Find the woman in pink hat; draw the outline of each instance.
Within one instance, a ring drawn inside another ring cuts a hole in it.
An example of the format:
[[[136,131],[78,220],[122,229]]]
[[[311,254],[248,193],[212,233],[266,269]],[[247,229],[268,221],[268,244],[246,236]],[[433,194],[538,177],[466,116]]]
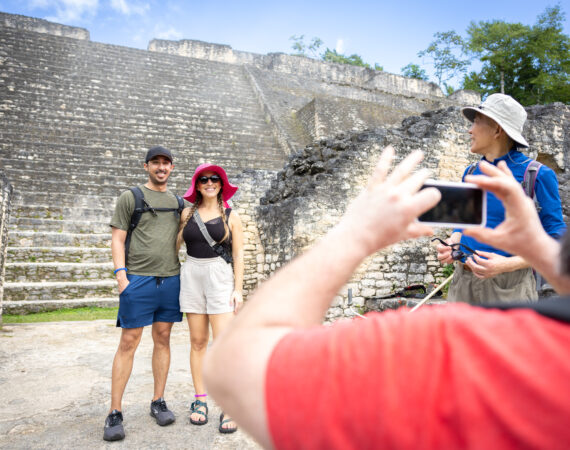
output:
[[[243,303],[242,294],[244,263],[243,229],[239,215],[228,206],[227,201],[234,195],[238,188],[230,183],[223,168],[212,164],[201,164],[195,170],[190,187],[183,197],[193,205],[183,210],[177,244],[179,249],[182,242],[186,244],[187,258],[181,269],[180,308],[186,315],[189,327],[191,347],[190,356],[190,364],[195,393],[195,401],[191,404],[191,424],[200,425],[206,424],[208,420],[207,396],[202,376],[202,365],[209,339],[209,327],[211,323],[214,340],[223,331]],[[219,432],[230,433],[237,430],[236,424],[222,412],[220,419]],[[201,229],[202,225],[207,231],[206,235]]]

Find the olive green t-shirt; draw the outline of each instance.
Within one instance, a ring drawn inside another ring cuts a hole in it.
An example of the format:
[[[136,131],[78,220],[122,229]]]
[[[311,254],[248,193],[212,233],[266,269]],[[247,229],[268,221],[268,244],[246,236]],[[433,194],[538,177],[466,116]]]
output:
[[[129,274],[164,277],[178,275],[180,271],[180,265],[175,246],[176,238],[179,227],[179,217],[176,211],[156,211],[155,215],[150,211],[142,214],[139,222],[132,234],[129,250],[127,266]],[[135,201],[133,193],[129,190],[122,193],[117,200],[114,214],[110,223],[111,226],[125,231],[129,229],[132,214],[135,207]],[[178,202],[174,194],[168,191],[164,192],[154,191],[140,185],[146,201],[152,208],[169,208],[178,209]]]

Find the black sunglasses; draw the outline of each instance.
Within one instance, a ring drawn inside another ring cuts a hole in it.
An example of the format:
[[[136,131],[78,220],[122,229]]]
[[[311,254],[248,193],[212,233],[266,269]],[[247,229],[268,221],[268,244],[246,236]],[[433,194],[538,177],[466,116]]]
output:
[[[198,179],[198,181],[202,184],[207,184],[209,179],[212,183],[217,183],[221,181],[221,180],[220,176],[216,175],[213,175],[208,177],[206,176],[200,176]]]
[[[464,258],[464,257],[468,257],[474,254],[480,256],[477,252],[466,245],[459,243],[453,244],[449,244],[439,238],[436,237],[432,239],[432,242],[437,240],[444,245],[452,248],[452,256],[451,254],[453,260],[460,260]]]

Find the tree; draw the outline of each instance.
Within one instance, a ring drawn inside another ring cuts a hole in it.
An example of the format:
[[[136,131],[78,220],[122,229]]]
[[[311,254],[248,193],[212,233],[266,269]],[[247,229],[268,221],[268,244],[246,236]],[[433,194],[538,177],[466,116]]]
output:
[[[305,44],[304,40],[305,36],[303,35],[298,36],[294,35],[288,38],[294,42],[292,48],[296,51],[295,55],[308,57],[307,52],[308,51],[312,57],[316,58],[319,57],[317,52],[319,48],[323,43],[321,39],[317,37],[313,37],[309,44]]]
[[[471,62],[469,58],[465,58],[465,44],[462,38],[454,31],[448,31],[446,32],[438,32],[434,34],[435,40],[424,50],[418,53],[419,58],[428,58],[435,69],[435,76],[439,85],[444,91],[449,92],[448,81],[466,72]]]
[[[335,50],[330,50],[328,47],[322,56],[322,60],[330,62],[359,66],[363,67],[370,68],[369,64],[364,62],[359,55],[355,54],[348,56],[339,53]]]
[[[401,68],[401,72],[403,76],[407,77],[421,80],[428,81],[428,77],[424,69],[420,68],[418,64],[409,63],[409,64]]]
[[[464,79],[462,87],[479,91],[483,96],[498,91],[511,95],[524,105],[560,101],[570,103],[570,38],[563,34],[564,15],[559,5],[548,9],[539,16],[536,24],[532,27],[516,23],[512,24],[501,21],[482,21],[478,23],[472,22],[468,28],[467,50],[474,56],[479,58],[483,65],[479,72],[470,72]]]
[[[325,61],[358,66],[365,67],[371,69],[370,64],[364,62],[360,55],[355,54],[348,56],[339,53],[335,50],[331,50],[328,48],[319,56],[317,52],[323,42],[319,37],[314,37],[308,45],[304,42],[305,36],[303,35],[297,36],[293,35],[288,39],[294,41],[292,48],[296,51],[293,55],[317,58]],[[376,63],[372,69],[379,71],[383,71],[383,67]],[[310,56],[306,53],[310,51]]]

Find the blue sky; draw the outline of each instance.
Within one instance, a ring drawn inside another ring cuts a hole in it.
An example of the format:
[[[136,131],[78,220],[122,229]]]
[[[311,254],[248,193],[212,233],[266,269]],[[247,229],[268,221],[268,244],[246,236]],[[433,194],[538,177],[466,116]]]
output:
[[[420,64],[430,73],[429,66],[417,58],[417,53],[427,47],[435,32],[453,30],[464,36],[469,22],[495,19],[532,25],[547,6],[554,6],[557,2],[537,0],[481,0],[477,2],[437,0],[387,1],[344,0],[312,1],[291,0],[286,2],[212,0],[206,1],[158,0],[0,0],[0,11],[36,17],[88,29],[93,41],[146,49],[149,41],[155,38],[176,40],[193,39],[229,45],[236,50],[265,54],[272,52],[293,53],[291,35],[305,35],[307,43],[312,37],[319,37],[327,47],[348,55],[356,53],[373,66],[376,62],[389,72],[399,74],[402,67],[411,62]],[[570,35],[570,26],[568,17],[565,23],[565,33]],[[562,10],[569,15],[570,7],[562,1]]]

